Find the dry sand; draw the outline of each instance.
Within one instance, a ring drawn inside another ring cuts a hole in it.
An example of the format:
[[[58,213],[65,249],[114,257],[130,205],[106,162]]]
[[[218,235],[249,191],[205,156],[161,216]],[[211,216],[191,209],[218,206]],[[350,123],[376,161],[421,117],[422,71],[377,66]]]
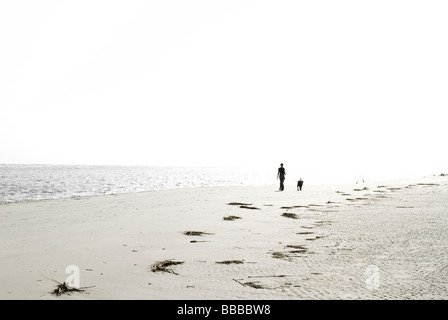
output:
[[[296,191],[294,186],[286,185],[285,192],[276,192],[277,186],[193,188],[74,199],[65,199],[0,205],[0,299],[301,299],[446,299],[448,295],[448,177],[426,177],[418,180],[394,181],[347,185],[309,186],[305,184],[303,191]],[[57,297],[49,293],[57,286],[51,279],[61,282],[67,280],[66,268],[71,264],[80,269],[80,285],[91,288]],[[167,267],[173,272],[153,272],[150,267],[164,259],[183,263]],[[202,235],[185,235],[186,231],[206,232]]]

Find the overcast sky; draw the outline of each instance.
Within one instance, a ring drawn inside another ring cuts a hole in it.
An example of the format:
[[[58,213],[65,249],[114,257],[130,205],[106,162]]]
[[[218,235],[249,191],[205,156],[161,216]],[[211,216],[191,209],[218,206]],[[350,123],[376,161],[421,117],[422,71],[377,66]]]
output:
[[[0,163],[101,164],[191,166],[257,166],[276,169],[281,161],[288,168],[303,173],[319,172],[323,175],[348,172],[371,177],[379,174],[406,175],[448,172],[447,124],[448,90],[448,1],[359,1],[244,1],[183,0],[175,1],[0,1]]]

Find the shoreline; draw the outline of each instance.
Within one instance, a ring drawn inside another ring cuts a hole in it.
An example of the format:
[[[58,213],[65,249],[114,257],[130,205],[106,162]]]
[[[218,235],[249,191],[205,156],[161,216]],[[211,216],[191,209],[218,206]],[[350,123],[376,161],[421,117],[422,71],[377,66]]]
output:
[[[448,193],[448,177],[431,176],[418,179],[339,185],[304,185],[303,191],[296,191],[293,185],[286,185],[285,191],[276,193],[278,186],[191,187],[133,193],[0,204],[0,299],[304,299],[400,299],[443,298],[448,296],[448,276],[443,271],[448,253],[442,244],[447,240],[443,232],[448,225],[445,200]],[[56,297],[49,293],[56,286],[50,279],[62,282],[67,279],[66,268],[72,265],[79,267],[81,286],[91,287],[84,291]],[[366,274],[369,266],[376,266],[380,275],[379,288],[368,288]],[[169,267],[173,272],[151,272],[151,266],[165,260],[184,263]],[[195,236],[184,235],[188,230],[206,233]],[[240,218],[224,220],[231,216]]]
[[[4,205],[26,203],[37,203],[45,201],[52,201],[72,199],[78,200],[80,199],[97,197],[110,196],[123,195],[147,193],[172,190],[192,189],[213,188],[237,188],[242,187],[248,188],[271,187],[275,189],[278,184],[279,183],[247,185],[243,184],[239,185],[224,185],[206,186],[208,185],[200,186],[182,186],[148,190],[123,192],[88,195],[81,195],[65,196],[53,198],[30,199],[11,201],[0,200],[0,206]],[[428,179],[448,176],[448,174],[444,175],[428,175],[417,178],[382,179],[363,182],[361,181],[357,181],[353,183],[341,182],[336,182],[324,184],[320,183],[306,184],[307,187],[311,186],[315,187],[317,186],[328,187],[333,186],[356,185],[368,184],[395,183],[405,181],[417,181],[421,179]],[[284,185],[289,188],[296,188],[296,182]]]

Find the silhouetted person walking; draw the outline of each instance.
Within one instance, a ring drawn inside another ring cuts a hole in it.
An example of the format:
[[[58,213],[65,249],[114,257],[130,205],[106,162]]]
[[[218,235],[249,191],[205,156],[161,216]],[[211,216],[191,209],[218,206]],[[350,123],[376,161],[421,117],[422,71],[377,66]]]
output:
[[[280,169],[279,167],[278,172],[277,179],[280,179],[280,186],[279,190],[282,191],[284,190],[284,182],[286,173],[285,172],[285,167],[284,169],[283,164],[284,163],[280,164]]]
[[[302,190],[303,182],[301,177],[297,184],[297,191]]]

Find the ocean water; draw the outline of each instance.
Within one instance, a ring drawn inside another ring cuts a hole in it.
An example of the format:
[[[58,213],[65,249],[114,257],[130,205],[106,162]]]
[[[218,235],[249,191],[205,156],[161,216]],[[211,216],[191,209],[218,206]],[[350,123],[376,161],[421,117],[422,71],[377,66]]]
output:
[[[138,192],[166,189],[211,186],[264,185],[275,183],[272,172],[267,174],[240,168],[201,168],[167,167],[112,166],[50,165],[11,165],[1,164],[0,169],[0,203],[5,203],[89,196]]]

